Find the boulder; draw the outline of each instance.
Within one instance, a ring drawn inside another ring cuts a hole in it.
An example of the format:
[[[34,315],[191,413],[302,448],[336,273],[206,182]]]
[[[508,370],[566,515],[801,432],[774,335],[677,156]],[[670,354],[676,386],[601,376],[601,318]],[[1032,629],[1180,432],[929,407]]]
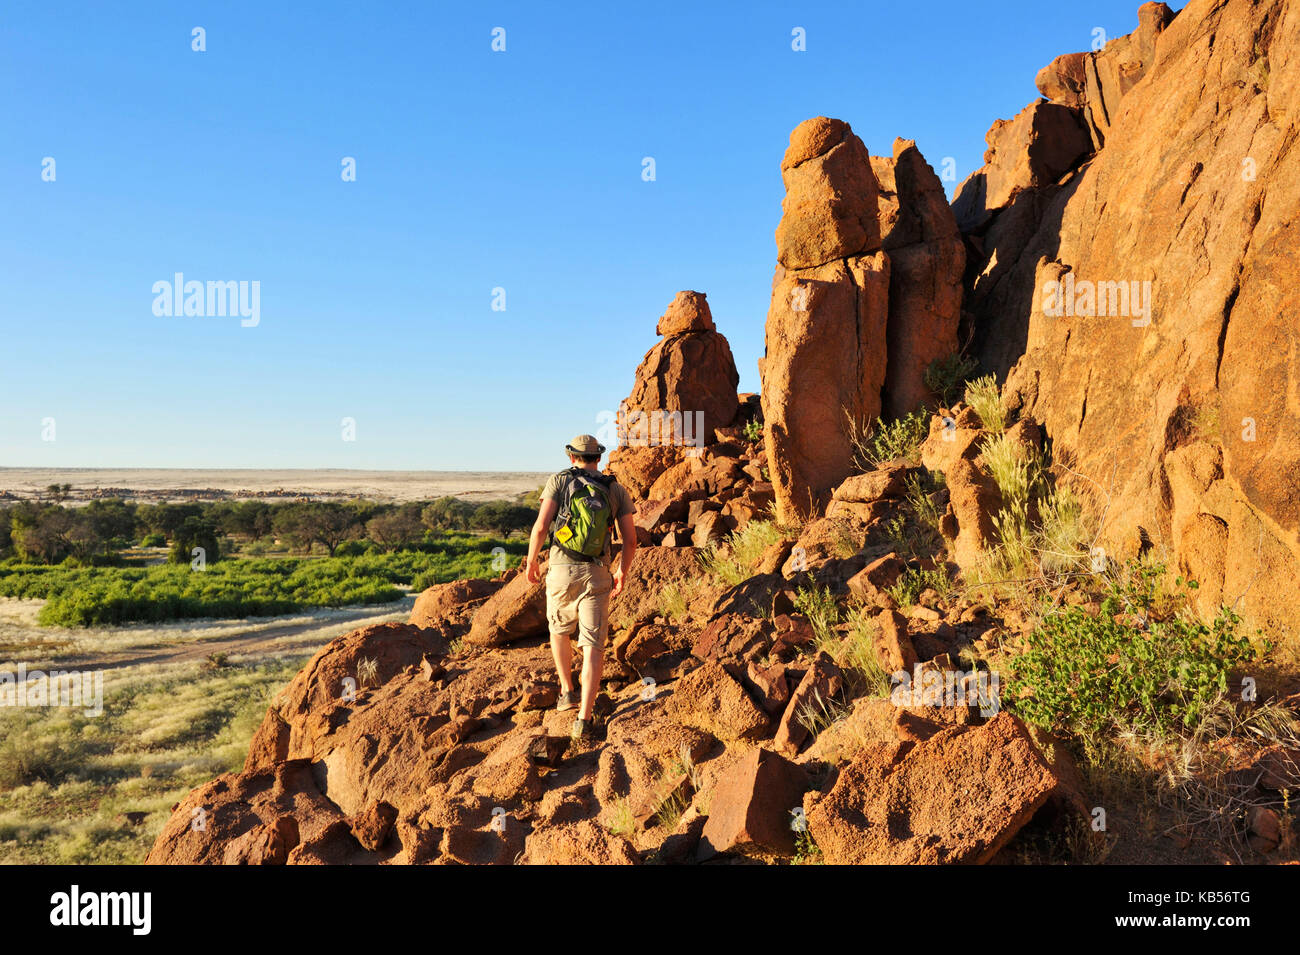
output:
[[[622,836],[611,833],[591,820],[582,820],[569,825],[549,827],[529,835],[521,863],[532,865],[635,865],[639,860],[630,842]]]
[[[644,497],[656,479],[671,466],[681,460],[682,450],[678,445],[661,445],[648,446],[621,446],[610,452],[606,471],[613,476],[627,489],[634,499]]]
[[[779,264],[790,270],[813,268],[880,247],[877,201],[878,188],[866,148],[845,121],[817,116],[798,125],[791,134],[790,143],[780,167],[786,191],[782,218],[776,232]]]
[[[660,612],[665,589],[671,587],[686,590],[699,579],[701,571],[699,552],[693,547],[656,546],[638,549],[633,559],[631,570],[620,593],[611,599],[609,613],[611,620],[622,626],[649,621]]]
[[[327,713],[365,691],[367,682],[360,666],[362,661],[374,661],[372,685],[381,686],[409,667],[418,667],[427,655],[442,656],[447,652],[447,643],[438,632],[404,624],[388,623],[366,626],[337,638],[317,653],[273,700],[251,742],[244,772],[269,768],[277,762],[313,753],[314,739],[329,730]]]
[[[1004,711],[983,726],[952,726],[918,742],[882,742],[867,746],[842,770],[828,794],[806,800],[809,829],[827,864],[980,864],[988,861],[1028,822],[1060,783],[1019,720]]]
[[[986,225],[997,211],[1005,207],[1018,192],[1054,184],[1065,173],[1075,168],[1092,150],[1092,140],[1077,110],[1043,100],[1028,104],[1012,121],[996,120],[986,136],[985,164],[959,185],[952,206],[958,225],[963,232],[975,231]]]
[[[771,731],[769,717],[746,691],[743,685],[723,666],[716,662],[706,662],[677,681],[666,704],[668,715],[687,726],[702,730],[724,741],[753,740],[761,739]]]
[[[670,336],[691,332],[716,330],[706,298],[705,293],[694,291],[679,291],[657,323],[656,334],[663,336]]]
[[[905,465],[890,463],[869,472],[850,476],[833,490],[833,500],[870,503],[887,498],[898,498],[904,494],[904,480],[909,470]]]
[[[825,718],[832,704],[844,690],[844,678],[839,668],[826,652],[819,652],[793,692],[779,725],[773,744],[777,750],[794,757],[813,733],[808,724]]]
[[[890,602],[886,591],[896,583],[907,567],[893,552],[873,561],[847,581],[848,590],[860,600],[867,604],[883,606]]]
[[[362,846],[372,851],[381,849],[392,831],[397,817],[397,809],[385,801],[374,801],[361,812],[350,818],[348,822],[351,833]]]
[[[778,264],[766,326],[766,348],[762,371],[764,440],[779,521],[793,523],[822,513],[833,489],[855,470],[853,435],[856,428],[864,428],[881,412],[880,397],[886,374],[886,324],[888,315],[889,259],[880,251],[793,272]]]
[[[504,585],[501,580],[469,578],[431,586],[423,591],[417,598],[408,621],[411,625],[424,628],[449,627],[455,631],[464,631],[477,608]]]
[[[467,643],[478,646],[493,647],[533,637],[545,636],[548,630],[546,618],[545,575],[547,569],[543,565],[541,579],[532,584],[522,572],[517,572],[504,586],[481,605],[474,615],[471,628],[465,639]]]
[[[701,861],[723,852],[769,856],[790,856],[795,850],[794,811],[802,809],[803,794],[809,786],[805,770],[775,752],[756,746],[727,769],[715,784],[697,855]]]
[[[146,860],[146,864],[287,864],[294,849],[302,842],[315,842],[334,826],[341,824],[343,833],[348,833],[343,814],[318,788],[307,760],[290,760],[258,771],[223,775],[189,793],[174,809]],[[349,835],[351,861],[360,862],[374,858]]]
[[[877,658],[887,674],[894,674],[901,671],[911,673],[919,660],[918,654],[909,635],[907,619],[895,610],[884,609],[874,617],[877,628],[875,643]]]
[[[727,660],[750,657],[756,653],[763,653],[770,645],[775,629],[771,621],[737,613],[725,613],[717,616],[704,627],[692,642],[692,654],[702,660]]]

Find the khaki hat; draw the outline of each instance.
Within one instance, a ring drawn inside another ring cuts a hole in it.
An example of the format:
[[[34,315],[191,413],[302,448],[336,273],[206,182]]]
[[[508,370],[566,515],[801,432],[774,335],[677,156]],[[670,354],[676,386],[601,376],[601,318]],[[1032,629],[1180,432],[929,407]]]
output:
[[[601,454],[606,450],[604,446],[600,444],[594,436],[587,434],[575,436],[566,447],[566,451],[575,455],[586,455]]]

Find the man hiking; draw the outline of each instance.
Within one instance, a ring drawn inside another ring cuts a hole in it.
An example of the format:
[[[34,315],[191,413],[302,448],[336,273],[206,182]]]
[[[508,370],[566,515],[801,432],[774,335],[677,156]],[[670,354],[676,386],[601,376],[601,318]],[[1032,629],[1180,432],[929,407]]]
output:
[[[561,686],[557,710],[579,709],[571,731],[572,738],[592,738],[593,707],[600,688],[610,599],[621,591],[636,549],[635,506],[628,491],[611,476],[601,474],[598,463],[605,449],[592,435],[578,435],[566,447],[572,467],[551,476],[542,490],[539,513],[531,533],[525,573],[530,583],[540,581],[539,554],[548,530],[552,530],[546,585],[547,613],[551,647]],[[575,630],[583,655],[580,698],[573,685],[571,646],[569,641]],[[610,573],[610,531],[616,527],[622,546],[617,567]]]

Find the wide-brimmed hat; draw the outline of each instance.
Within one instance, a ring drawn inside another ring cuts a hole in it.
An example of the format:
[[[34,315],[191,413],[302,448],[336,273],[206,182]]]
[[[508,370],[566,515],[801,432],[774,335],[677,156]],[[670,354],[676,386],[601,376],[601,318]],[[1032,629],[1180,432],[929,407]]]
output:
[[[588,455],[601,454],[606,450],[604,446],[600,444],[594,436],[587,434],[575,436],[566,447],[566,451],[572,454],[581,456]]]

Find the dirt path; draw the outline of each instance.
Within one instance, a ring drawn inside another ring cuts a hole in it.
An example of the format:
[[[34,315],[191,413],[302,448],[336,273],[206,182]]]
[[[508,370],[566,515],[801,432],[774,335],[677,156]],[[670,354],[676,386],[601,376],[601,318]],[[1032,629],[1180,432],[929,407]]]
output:
[[[254,629],[231,636],[226,628],[240,621],[192,621],[199,636],[146,646],[136,646],[118,650],[61,655],[51,663],[61,669],[89,668],[109,670],[146,665],[162,665],[200,661],[216,653],[236,653],[240,655],[283,655],[314,650],[336,636],[368,624],[407,620],[416,595],[410,594],[395,602],[374,606],[319,611],[310,615],[295,615],[286,623],[268,627],[264,625],[270,618],[246,621]],[[205,626],[225,623],[226,634],[206,638],[201,635]]]

